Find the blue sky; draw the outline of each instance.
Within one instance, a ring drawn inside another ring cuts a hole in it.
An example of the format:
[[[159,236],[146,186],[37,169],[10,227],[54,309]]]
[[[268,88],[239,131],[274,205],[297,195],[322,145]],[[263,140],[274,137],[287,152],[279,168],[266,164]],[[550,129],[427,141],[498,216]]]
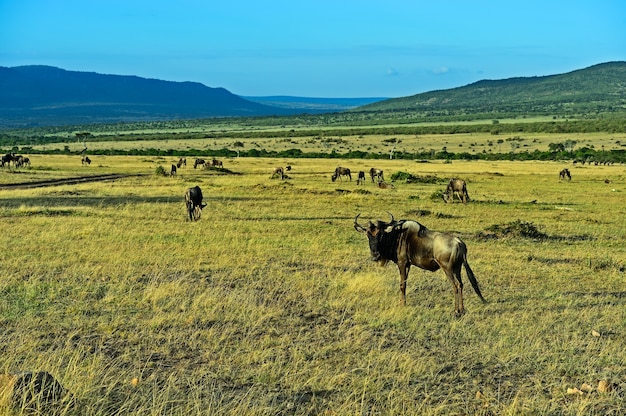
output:
[[[70,70],[137,76],[175,81],[196,81],[211,87],[223,87],[236,94],[247,96],[284,95],[319,97],[402,97],[428,91],[458,87],[480,80],[558,74],[605,62],[626,60],[626,0],[564,1],[538,0],[318,0],[312,1],[284,0],[169,0],[0,0],[0,66],[51,65]]]

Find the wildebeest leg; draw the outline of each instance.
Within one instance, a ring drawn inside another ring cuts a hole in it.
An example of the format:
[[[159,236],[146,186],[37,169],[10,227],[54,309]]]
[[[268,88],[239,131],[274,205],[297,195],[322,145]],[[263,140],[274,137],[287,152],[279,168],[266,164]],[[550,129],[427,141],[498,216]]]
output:
[[[400,281],[401,303],[406,306],[406,284],[410,268],[410,263],[398,262],[398,266],[400,274]]]
[[[450,266],[443,268],[443,269],[451,283],[453,287],[455,308],[455,316],[460,317],[465,313],[464,309],[463,300],[463,293],[462,295],[463,285],[460,274],[461,272],[461,264],[458,264],[458,267]]]

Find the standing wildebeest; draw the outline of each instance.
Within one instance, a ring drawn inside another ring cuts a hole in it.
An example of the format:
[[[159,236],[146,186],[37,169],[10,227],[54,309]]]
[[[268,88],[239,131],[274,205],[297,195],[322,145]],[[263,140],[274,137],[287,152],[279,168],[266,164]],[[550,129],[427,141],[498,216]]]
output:
[[[176,175],[177,171],[177,166],[174,164],[172,164],[171,167],[170,176],[172,177]]]
[[[90,165],[91,161],[89,157],[87,156],[83,156],[81,161],[82,165],[86,165],[84,164]]]
[[[559,178],[560,180],[564,180],[566,178],[569,180],[571,180],[571,174],[569,170],[570,169],[564,168],[566,169],[561,170],[559,174]]]
[[[203,165],[207,162],[203,159],[195,159],[194,165],[194,169],[196,169],[198,165]]]
[[[176,165],[178,167],[176,168],[181,168],[182,166],[186,167],[186,158],[180,158]]]
[[[8,164],[9,169],[10,167],[11,161],[14,161],[15,159],[15,154],[13,153],[8,153],[4,155],[3,155],[1,160],[1,164],[3,168],[6,165],[4,164]]]
[[[369,174],[370,172],[370,175],[372,182],[383,182],[384,180],[383,174],[383,170],[375,168],[371,168]],[[376,181],[375,179],[376,177]]]
[[[203,197],[201,189],[198,185],[187,190],[185,194],[185,202],[190,221],[195,221],[199,219],[201,215],[201,211],[207,204],[203,202]]]
[[[486,302],[482,295],[475,277],[467,261],[467,248],[463,241],[452,234],[432,231],[416,221],[407,220],[395,221],[392,215],[389,223],[379,221],[375,224],[370,221],[367,228],[362,226],[357,221],[360,214],[354,218],[354,228],[368,237],[372,260],[384,265],[391,261],[397,264],[400,274],[401,303],[406,304],[406,283],[411,265],[433,272],[441,268],[453,285],[455,313],[458,317],[464,313],[461,272],[461,266],[465,267],[466,273],[474,290],[482,301]]]
[[[466,183],[465,181],[457,178],[452,178],[449,182],[445,191],[442,195],[445,203],[449,202],[454,203],[454,195],[456,194],[461,202],[465,203],[469,200],[469,196],[467,192]]]
[[[358,174],[357,181],[357,185],[364,184],[365,180],[365,172],[363,171],[359,171]]]
[[[214,167],[223,168],[223,162],[221,160],[213,159],[212,160],[212,166]]]
[[[349,168],[337,167],[331,178],[331,179],[334,183],[338,177],[342,181],[341,176],[348,176],[351,181],[352,177],[351,179],[351,173]]]

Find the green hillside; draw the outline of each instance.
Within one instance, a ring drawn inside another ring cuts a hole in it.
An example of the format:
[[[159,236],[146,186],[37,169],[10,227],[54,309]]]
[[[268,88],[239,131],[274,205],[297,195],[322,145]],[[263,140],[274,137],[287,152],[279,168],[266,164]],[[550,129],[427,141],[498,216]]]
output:
[[[407,112],[426,117],[472,115],[472,118],[491,117],[552,115],[567,116],[594,115],[600,113],[612,113],[626,111],[626,62],[612,62],[597,65],[568,73],[548,76],[513,78],[502,80],[484,80],[458,88],[429,92],[401,98],[387,100],[360,107],[352,111],[365,112]]]

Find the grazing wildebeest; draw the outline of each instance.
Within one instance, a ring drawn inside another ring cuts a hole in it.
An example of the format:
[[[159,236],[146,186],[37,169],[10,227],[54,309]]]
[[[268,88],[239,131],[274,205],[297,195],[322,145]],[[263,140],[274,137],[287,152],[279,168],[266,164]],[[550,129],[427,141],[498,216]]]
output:
[[[223,168],[223,164],[222,161],[216,159],[212,159],[212,166],[214,167]]]
[[[182,166],[186,167],[186,158],[180,158],[178,162],[177,163],[177,168],[181,168]]]
[[[85,164],[90,165],[91,161],[89,157],[88,156],[84,156],[83,155],[82,160],[81,162],[84,166]]]
[[[378,187],[381,189],[393,189],[395,188],[393,184],[389,183],[388,183],[381,181],[382,182],[378,182]]]
[[[469,200],[469,196],[467,192],[466,181],[456,178],[452,178],[449,182],[445,191],[442,195],[445,203],[449,202],[454,203],[454,195],[457,195],[460,200],[465,203]]]
[[[331,178],[331,179],[334,183],[338,177],[342,181],[341,176],[348,176],[351,181],[352,177],[351,179],[351,173],[349,168],[337,167]]]
[[[29,165],[27,166],[31,166],[31,163],[29,157],[24,157],[22,160],[22,165],[24,166]]]
[[[194,169],[196,169],[198,165],[203,165],[207,162],[203,159],[195,159],[194,165]]]
[[[461,277],[461,267],[465,267],[466,273],[474,290],[480,299],[485,302],[476,279],[467,261],[467,248],[463,241],[454,235],[447,233],[432,231],[416,221],[408,220],[395,221],[391,214],[391,221],[387,223],[380,220],[375,224],[370,221],[367,227],[362,226],[357,221],[360,214],[354,218],[354,228],[368,237],[371,256],[371,260],[376,261],[383,265],[391,261],[397,264],[400,274],[401,303],[406,304],[406,283],[411,265],[433,272],[441,268],[452,284],[454,293],[455,314],[459,316],[464,313],[463,296],[463,283]]]
[[[190,222],[200,219],[201,214],[201,210],[208,204],[203,203],[203,197],[201,189],[198,185],[187,190],[185,194],[185,202]]]
[[[177,172],[177,166],[174,164],[172,164],[171,167],[170,176],[175,176]]]
[[[559,174],[559,179],[562,180],[566,179],[571,180],[571,174],[569,170],[570,169],[564,168],[566,169],[561,170]]]
[[[365,180],[365,172],[363,171],[359,171],[358,174],[357,181],[357,185],[359,185],[364,184]]]
[[[15,168],[23,167],[24,159],[23,155],[14,155],[13,160]]]
[[[271,178],[276,178],[274,177],[279,176],[281,180],[284,179],[284,169],[281,167],[277,167],[273,169],[273,174],[272,172]]]
[[[371,168],[369,174],[370,172],[370,175],[372,182],[383,182],[384,180],[383,174],[383,170],[375,168]],[[376,177],[376,181],[375,179]]]

